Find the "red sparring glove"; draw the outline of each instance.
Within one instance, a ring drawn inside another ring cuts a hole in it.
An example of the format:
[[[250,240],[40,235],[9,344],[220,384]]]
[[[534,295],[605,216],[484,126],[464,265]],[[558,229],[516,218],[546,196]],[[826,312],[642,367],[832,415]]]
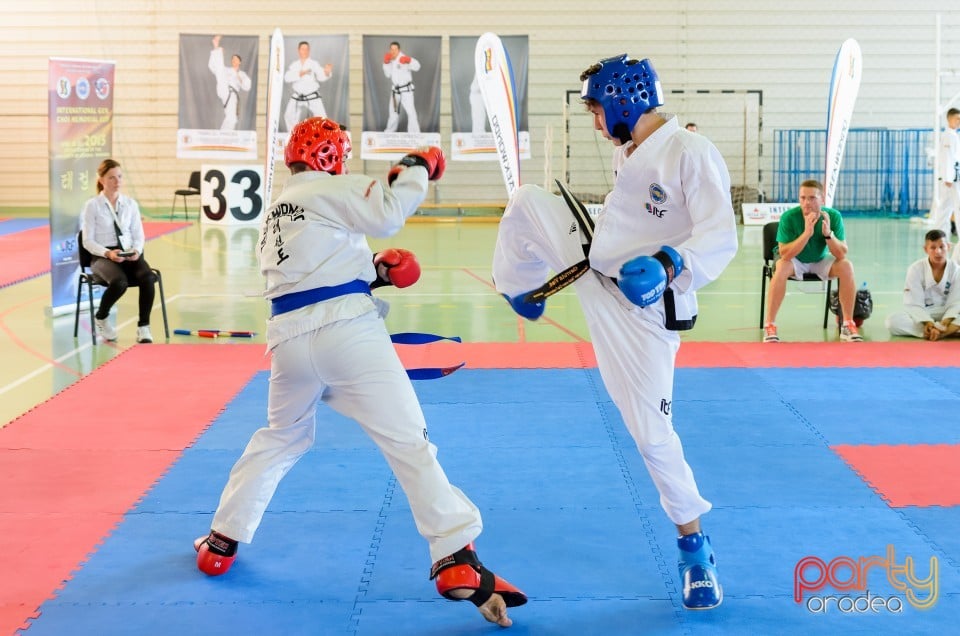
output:
[[[441,148],[436,146],[422,147],[406,155],[397,165],[392,168],[388,174],[388,186],[392,184],[398,174],[408,166],[420,165],[426,168],[429,180],[437,180],[442,176],[445,170],[445,158]]]
[[[392,167],[388,173],[388,185],[392,186],[392,184],[397,177],[405,168],[402,164],[397,164]]]
[[[412,285],[418,281],[421,271],[419,264],[415,255],[409,250],[397,248],[390,248],[379,252],[374,255],[373,261],[378,279],[371,283],[371,289],[387,285],[392,285],[398,288],[404,288]]]
[[[384,54],[383,63],[385,64],[389,64],[392,60],[393,59],[392,54],[388,52]]]
[[[421,158],[427,163],[428,180],[437,180],[441,178],[445,170],[446,161],[442,149],[437,146],[429,146],[431,147],[421,148],[411,154]]]
[[[412,60],[411,56],[403,55],[399,57],[399,62],[402,64],[410,64]]]

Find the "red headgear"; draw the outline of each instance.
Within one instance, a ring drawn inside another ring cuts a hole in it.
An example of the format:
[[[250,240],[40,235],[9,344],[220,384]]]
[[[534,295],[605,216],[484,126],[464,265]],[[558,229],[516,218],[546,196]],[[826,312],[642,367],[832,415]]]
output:
[[[346,135],[338,123],[326,118],[314,117],[300,122],[294,126],[285,149],[285,164],[289,167],[294,163],[301,162],[307,164],[311,169],[336,175],[343,173],[344,161],[350,150]]]

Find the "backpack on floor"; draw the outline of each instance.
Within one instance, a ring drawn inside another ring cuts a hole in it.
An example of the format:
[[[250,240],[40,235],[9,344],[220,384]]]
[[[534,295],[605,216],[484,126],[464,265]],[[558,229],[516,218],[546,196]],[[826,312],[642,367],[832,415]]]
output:
[[[856,294],[853,314],[853,318],[856,325],[860,326],[862,322],[871,316],[873,308],[873,303],[870,291],[865,286],[858,289]],[[830,305],[830,309],[837,317],[838,325],[841,319],[838,290],[831,291]]]

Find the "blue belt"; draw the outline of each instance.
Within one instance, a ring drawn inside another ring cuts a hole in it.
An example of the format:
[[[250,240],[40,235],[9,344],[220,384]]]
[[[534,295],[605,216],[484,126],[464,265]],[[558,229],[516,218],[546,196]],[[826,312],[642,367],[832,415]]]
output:
[[[316,288],[284,295],[271,300],[271,315],[274,316],[292,311],[306,306],[348,294],[355,293],[371,294],[370,284],[361,280],[354,280],[347,283],[334,286]]]

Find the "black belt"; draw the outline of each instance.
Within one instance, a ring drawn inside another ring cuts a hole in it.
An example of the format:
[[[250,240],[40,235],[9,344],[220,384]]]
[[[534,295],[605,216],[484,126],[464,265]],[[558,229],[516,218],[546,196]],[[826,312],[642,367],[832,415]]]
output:
[[[297,94],[295,93],[291,95],[291,98],[296,101],[311,101],[315,99],[320,99],[321,95],[317,89],[311,93],[307,94]]]

